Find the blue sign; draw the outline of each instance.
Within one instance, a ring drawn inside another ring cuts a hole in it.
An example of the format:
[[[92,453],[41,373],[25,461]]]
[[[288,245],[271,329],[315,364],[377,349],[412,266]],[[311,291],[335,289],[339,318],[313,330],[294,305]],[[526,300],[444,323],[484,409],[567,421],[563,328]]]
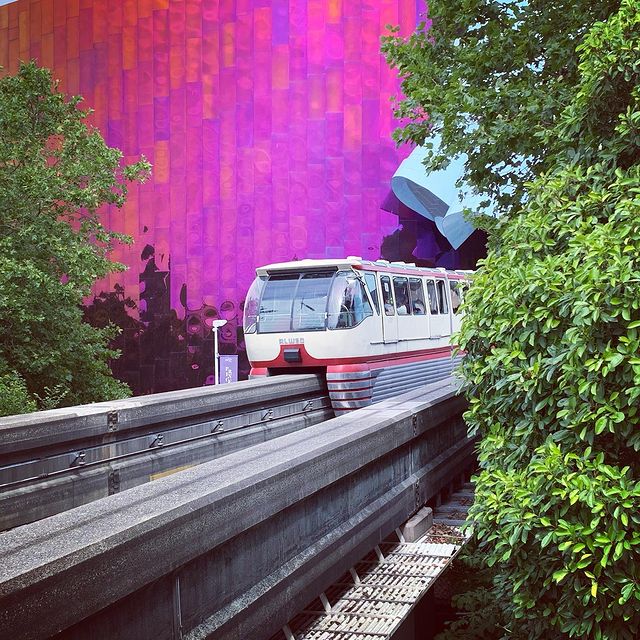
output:
[[[238,355],[221,355],[219,358],[219,383],[222,384],[230,383],[238,381]]]

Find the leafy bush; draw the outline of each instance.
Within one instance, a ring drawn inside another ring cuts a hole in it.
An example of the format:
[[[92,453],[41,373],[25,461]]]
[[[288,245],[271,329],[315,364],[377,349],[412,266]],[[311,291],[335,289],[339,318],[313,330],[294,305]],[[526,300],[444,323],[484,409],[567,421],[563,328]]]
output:
[[[545,136],[556,157],[556,168],[529,186],[526,204],[518,215],[498,225],[488,255],[467,298],[461,345],[467,352],[463,367],[470,403],[467,422],[482,434],[475,504],[472,511],[481,550],[497,571],[496,595],[508,602],[507,615],[531,638],[556,638],[559,633],[578,638],[629,640],[640,637],[640,162],[640,10],[635,2],[626,0],[607,22],[594,25],[580,46],[580,84],[557,125]]]
[[[500,640],[507,632],[512,640],[521,640],[521,636],[506,627],[503,612],[503,604],[497,600],[493,585],[495,571],[484,564],[482,555],[472,539],[462,551],[460,555],[449,569],[449,579],[453,584],[456,591],[452,594],[451,603],[454,610],[453,617],[449,617],[444,630],[436,636],[435,640]]]
[[[24,381],[17,373],[11,372],[0,376],[0,415],[8,415],[24,413],[35,411],[37,407],[36,403],[30,396]]]

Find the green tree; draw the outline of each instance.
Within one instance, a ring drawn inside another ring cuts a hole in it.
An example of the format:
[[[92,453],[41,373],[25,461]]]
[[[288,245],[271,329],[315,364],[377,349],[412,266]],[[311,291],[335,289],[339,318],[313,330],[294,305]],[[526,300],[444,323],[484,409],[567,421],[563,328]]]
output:
[[[469,293],[460,344],[467,354],[462,365],[471,406],[466,419],[482,436],[473,518],[482,553],[496,570],[496,596],[507,604],[506,618],[529,638],[567,637],[616,640],[640,638],[640,30],[640,8],[635,0],[622,0],[619,10],[587,31],[577,49],[579,63],[573,95],[552,126],[537,135],[549,155],[548,170],[527,187],[525,204],[496,227],[491,248]]]
[[[98,210],[103,205],[123,206],[127,192],[127,181],[146,179],[151,168],[144,158],[135,164],[123,165],[121,152],[106,145],[99,132],[85,122],[90,111],[80,109],[81,97],[68,98],[60,92],[49,71],[31,62],[21,64],[18,74],[0,79],[0,388],[10,389],[11,393],[0,393],[0,415],[29,410],[123,397],[129,394],[128,388],[113,378],[108,366],[109,359],[118,355],[106,346],[114,335],[114,328],[97,329],[82,321],[81,303],[96,279],[126,267],[108,260],[109,253],[116,242],[132,242],[129,237],[106,230],[101,223]]]
[[[493,200],[502,213],[507,213],[523,199],[525,183],[554,165],[546,147],[546,134],[573,97],[577,80],[578,57],[575,47],[592,24],[607,17],[619,7],[620,0],[436,0],[428,2],[429,23],[423,23],[412,36],[405,40],[395,31],[383,39],[382,49],[390,65],[397,68],[402,79],[401,89],[404,97],[397,103],[395,115],[406,124],[394,132],[395,140],[429,147],[434,137],[442,139],[439,147],[433,148],[425,161],[428,170],[445,167],[451,158],[467,154],[464,181]]]

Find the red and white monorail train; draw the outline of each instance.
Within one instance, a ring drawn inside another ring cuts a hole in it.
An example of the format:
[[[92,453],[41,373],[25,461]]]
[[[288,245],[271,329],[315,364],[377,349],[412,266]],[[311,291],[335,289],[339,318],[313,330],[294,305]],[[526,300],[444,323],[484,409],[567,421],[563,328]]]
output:
[[[260,268],[246,298],[244,312],[244,330],[247,353],[252,366],[251,377],[317,371],[325,372],[332,403],[336,413],[364,407],[425,383],[437,381],[451,374],[458,357],[452,354],[451,334],[458,330],[461,320],[459,309],[472,272],[422,268],[411,264],[367,261],[354,257],[338,260],[306,260],[268,265]]]

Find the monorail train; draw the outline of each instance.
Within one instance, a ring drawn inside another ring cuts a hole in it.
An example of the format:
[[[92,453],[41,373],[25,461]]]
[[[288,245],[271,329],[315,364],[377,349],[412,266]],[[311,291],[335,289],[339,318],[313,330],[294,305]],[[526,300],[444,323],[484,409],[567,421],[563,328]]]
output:
[[[368,261],[355,257],[343,259],[306,260],[268,265],[257,269],[257,276],[248,292],[244,309],[244,330],[247,353],[252,366],[250,377],[317,371],[325,373],[333,407],[337,413],[364,407],[425,383],[437,381],[451,374],[458,357],[452,353],[451,335],[459,328],[461,320],[459,309],[472,272],[422,268],[411,264],[382,261]]]

